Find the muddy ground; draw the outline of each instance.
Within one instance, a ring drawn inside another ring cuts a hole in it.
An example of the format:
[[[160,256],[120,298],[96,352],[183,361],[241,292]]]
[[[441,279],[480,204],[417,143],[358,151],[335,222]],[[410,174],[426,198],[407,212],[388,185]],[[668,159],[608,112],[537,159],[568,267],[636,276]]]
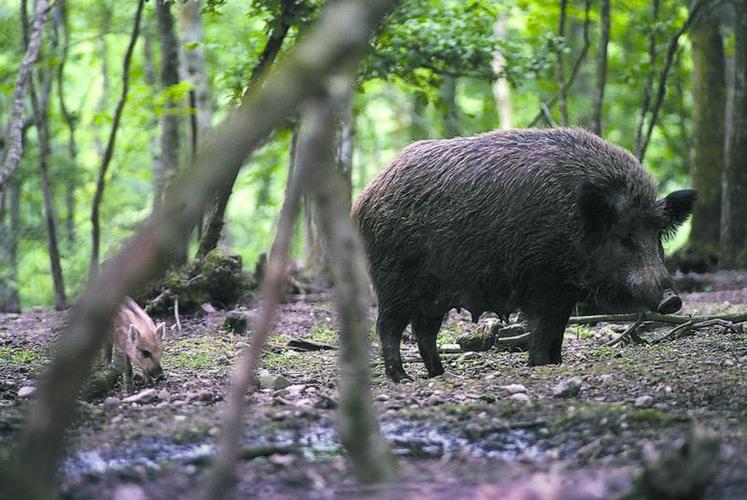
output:
[[[374,396],[383,431],[399,458],[400,482],[367,488],[354,482],[336,434],[336,351],[297,352],[287,347],[288,340],[299,338],[335,345],[337,338],[333,308],[327,295],[296,296],[285,304],[264,360],[265,382],[284,389],[262,388],[247,398],[251,405],[246,417],[245,460],[241,461],[239,490],[243,498],[533,498],[615,498],[627,493],[645,462],[680,448],[694,425],[711,429],[721,443],[715,478],[706,490],[707,499],[747,498],[747,336],[714,327],[689,336],[651,346],[603,346],[612,333],[601,325],[568,328],[563,350],[564,365],[527,368],[525,353],[486,352],[445,354],[447,375],[427,380],[413,340],[406,337],[402,350],[413,382],[396,385],[385,379],[376,340],[372,337],[371,356]],[[70,451],[61,468],[60,490],[64,498],[111,498],[117,493],[144,491],[148,499],[198,498],[218,430],[230,370],[240,348],[251,340],[251,332],[241,336],[221,330],[224,310],[181,318],[182,332],[172,331],[165,343],[163,364],[169,378],[156,386],[157,395],[140,402],[125,402],[121,387],[97,400],[83,403],[76,428],[70,434]],[[20,315],[0,315],[0,447],[6,454],[34,395],[26,396],[46,364],[66,314],[37,308]],[[685,294],[686,313],[724,313],[747,311],[747,288]],[[457,336],[474,328],[467,316],[452,312],[441,334],[439,343],[452,345]],[[580,376],[580,386],[563,396],[553,395],[557,385]]]

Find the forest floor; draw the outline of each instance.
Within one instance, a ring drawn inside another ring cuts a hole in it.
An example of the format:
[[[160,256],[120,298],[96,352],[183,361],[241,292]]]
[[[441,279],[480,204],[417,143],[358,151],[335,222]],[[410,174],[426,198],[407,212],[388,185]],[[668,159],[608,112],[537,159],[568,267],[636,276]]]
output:
[[[336,350],[298,352],[286,346],[289,340],[300,338],[333,345],[337,344],[334,309],[327,295],[291,297],[282,310],[263,362],[264,382],[284,389],[261,388],[249,397],[243,459],[240,465],[239,497],[278,498],[614,498],[627,493],[646,462],[679,449],[696,424],[714,431],[721,443],[715,477],[705,492],[708,499],[747,498],[747,336],[714,328],[651,346],[603,346],[608,332],[601,325],[568,328],[563,349],[564,365],[528,368],[525,353],[488,352],[444,354],[447,375],[427,380],[415,343],[407,335],[402,347],[413,382],[393,384],[384,377],[377,340],[372,337],[371,353],[373,393],[383,432],[399,458],[400,482],[366,488],[354,482],[336,433]],[[66,498],[111,498],[116,493],[138,493],[140,487],[150,499],[197,498],[208,471],[207,460],[214,449],[231,369],[239,351],[252,337],[228,333],[220,328],[226,313],[221,311],[180,318],[184,330],[170,333],[164,344],[163,365],[169,378],[155,386],[156,392],[138,402],[126,402],[120,387],[104,398],[82,403],[77,425],[69,434],[70,451],[61,468],[60,488]],[[35,308],[20,315],[0,315],[0,450],[8,451],[33,398],[24,396],[48,362],[66,314]],[[683,294],[685,313],[713,314],[747,311],[747,287],[741,282],[738,289]],[[466,316],[452,312],[440,335],[440,343],[452,345],[456,336],[475,327]],[[560,383],[572,386],[565,395],[556,395]],[[245,306],[251,315],[256,303]]]

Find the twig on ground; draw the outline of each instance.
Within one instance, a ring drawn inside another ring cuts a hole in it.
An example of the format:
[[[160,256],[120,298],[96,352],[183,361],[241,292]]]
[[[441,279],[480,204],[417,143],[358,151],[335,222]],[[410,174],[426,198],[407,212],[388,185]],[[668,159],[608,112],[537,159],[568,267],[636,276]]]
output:
[[[643,323],[644,313],[639,313],[635,322],[616,338],[605,344],[605,346],[613,346],[623,342],[626,344],[630,343],[631,341],[637,344],[642,344],[646,342],[638,335],[637,331]]]
[[[182,333],[182,327],[180,322],[179,307],[179,300],[178,295],[175,299],[174,304],[174,312],[176,329],[178,333]]]
[[[698,321],[692,320],[677,326],[661,337],[649,341],[650,344],[657,344],[667,340],[673,340],[688,335],[694,334],[694,330],[696,330],[712,326],[719,326],[728,331],[735,333],[743,333],[743,327],[735,322],[733,322],[716,318],[702,321]]]

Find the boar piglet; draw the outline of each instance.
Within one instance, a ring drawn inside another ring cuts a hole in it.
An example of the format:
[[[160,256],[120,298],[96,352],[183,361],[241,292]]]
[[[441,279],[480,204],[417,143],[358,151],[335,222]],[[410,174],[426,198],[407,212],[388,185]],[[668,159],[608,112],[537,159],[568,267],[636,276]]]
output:
[[[662,239],[672,234],[690,214],[697,195],[693,190],[680,190],[658,200],[656,183],[632,154],[582,129],[555,128],[490,132],[470,138],[419,141],[406,148],[367,186],[354,205],[352,215],[357,221],[369,260],[369,270],[379,303],[377,324],[387,376],[396,381],[407,378],[399,353],[402,332],[409,322],[430,377],[443,373],[435,339],[446,313],[457,306],[468,309],[475,320],[486,310],[504,317],[518,308],[524,313],[533,334],[529,352],[529,365],[560,363],[563,334],[574,305],[581,299],[620,311],[648,309],[666,314],[676,312],[682,305],[663,262]]]
[[[115,319],[111,334],[104,343],[103,357],[105,363],[109,363],[112,358],[113,346],[116,346],[117,358],[116,362],[123,367],[125,391],[129,393],[132,389],[132,368],[133,364],[141,369],[146,384],[150,384],[152,380],[160,379],[163,375],[161,364],[161,342],[165,327],[164,323],[155,324],[146,312],[134,301],[127,296]]]

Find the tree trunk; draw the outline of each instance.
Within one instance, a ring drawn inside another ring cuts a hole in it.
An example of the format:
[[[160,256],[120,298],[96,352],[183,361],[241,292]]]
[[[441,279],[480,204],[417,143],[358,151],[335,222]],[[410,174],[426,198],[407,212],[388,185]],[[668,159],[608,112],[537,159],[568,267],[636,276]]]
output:
[[[716,16],[708,15],[702,17],[693,27],[691,37],[693,71],[692,76],[692,127],[690,157],[690,174],[693,188],[698,191],[698,202],[692,217],[691,230],[687,247],[687,260],[694,270],[702,272],[710,269],[717,257],[720,237],[721,203],[721,180],[724,166],[726,89],[723,44]]]
[[[69,169],[65,178],[65,205],[66,209],[65,222],[65,228],[67,247],[68,251],[72,251],[76,240],[75,226],[77,174],[77,146],[75,134],[77,119],[71,114],[66,105],[64,85],[65,81],[64,74],[65,65],[69,54],[70,38],[68,12],[65,0],[58,0],[56,4],[55,22],[61,25],[63,33],[63,44],[62,55],[57,74],[57,90],[60,113],[68,130],[68,153],[70,158]]]
[[[721,233],[722,267],[729,268],[747,268],[747,0],[735,0],[733,3],[735,12],[734,22],[735,39],[734,62],[733,95],[729,117],[723,180],[723,200]]]
[[[159,205],[164,188],[171,178],[178,171],[180,156],[180,132],[179,103],[170,98],[164,107],[164,113],[161,119],[161,170],[154,178],[155,205]],[[179,56],[178,43],[174,29],[174,20],[171,11],[171,2],[159,0],[156,4],[156,13],[158,29],[158,37],[161,56],[160,68],[161,90],[166,91],[171,87],[179,83]]]
[[[456,99],[456,85],[457,81],[455,77],[447,75],[443,77],[443,82],[440,88],[440,98],[444,107],[443,122],[443,137],[448,138],[456,137],[460,135],[459,118],[459,111]]]
[[[411,141],[421,140],[429,137],[428,124],[427,124],[425,115],[427,103],[427,98],[424,93],[416,91],[413,97],[409,132]]]
[[[152,19],[146,18],[143,22],[142,30],[143,34],[143,64],[145,81],[152,92],[157,92],[158,84],[156,77],[154,60],[153,47],[154,29],[153,31]],[[152,163],[151,166],[153,182],[155,187],[155,180],[163,170],[160,153],[159,141],[160,137],[151,133],[150,143],[151,159]],[[158,129],[158,118],[152,113],[148,119],[148,124],[152,130]]]
[[[560,122],[562,126],[567,126],[569,122],[567,103],[567,89],[565,85],[564,57],[563,50],[566,45],[566,27],[567,5],[567,0],[560,0],[559,24],[558,31],[559,44],[556,49],[556,65],[555,69],[556,75],[556,80],[558,88],[558,102],[560,113]]]
[[[211,91],[205,67],[203,23],[201,13],[202,0],[187,0],[182,3],[178,3],[178,14],[181,27],[182,45],[184,80],[191,82],[194,99],[194,112],[197,120],[191,131],[191,139],[193,143],[199,145],[200,140],[209,134],[212,125],[212,112]]]
[[[503,74],[506,64],[505,58],[500,50],[496,49],[494,53],[492,64],[492,68],[496,76],[496,79],[493,85],[493,92],[496,102],[499,118],[499,124],[501,129],[512,129],[512,109],[510,95],[510,89],[508,81]],[[501,13],[498,18],[494,28],[494,32],[498,40],[506,40],[506,13]]]
[[[0,197],[0,312],[21,313],[19,292],[17,252],[20,216],[20,188],[18,183],[12,181],[5,185],[5,190]]]
[[[600,11],[600,36],[597,60],[597,84],[594,99],[593,107],[592,130],[595,134],[601,136],[603,131],[602,124],[603,102],[606,83],[607,67],[607,50],[610,34],[610,4],[609,0],[601,0]]]

